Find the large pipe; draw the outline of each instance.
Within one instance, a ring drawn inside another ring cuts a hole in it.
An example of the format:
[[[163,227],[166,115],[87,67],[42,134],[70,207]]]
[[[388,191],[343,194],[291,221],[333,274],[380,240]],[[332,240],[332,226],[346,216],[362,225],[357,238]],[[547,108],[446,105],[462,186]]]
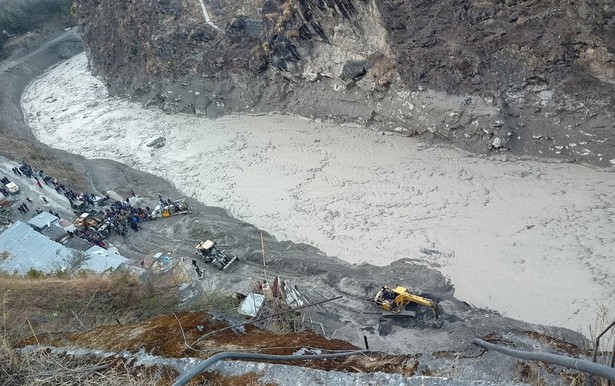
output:
[[[266,361],[287,361],[302,360],[325,359],[341,357],[369,353],[368,349],[359,351],[345,352],[327,354],[311,355],[273,355],[252,353],[240,352],[223,352],[215,354],[193,368],[176,380],[173,386],[181,386],[185,385],[194,377],[203,372],[206,368],[223,359],[242,359]]]
[[[615,381],[615,369],[610,367],[585,360],[577,359],[569,357],[546,353],[521,351],[503,347],[476,338],[473,339],[473,343],[486,348],[491,349],[510,356],[526,360],[534,360],[574,369]]]

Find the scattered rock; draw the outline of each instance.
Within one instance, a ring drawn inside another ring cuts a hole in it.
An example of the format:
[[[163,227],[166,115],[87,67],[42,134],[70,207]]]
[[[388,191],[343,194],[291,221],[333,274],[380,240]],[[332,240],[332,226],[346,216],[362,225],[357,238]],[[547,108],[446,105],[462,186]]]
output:
[[[157,149],[164,147],[166,144],[166,138],[164,137],[158,137],[146,145],[147,147],[151,147]]]
[[[362,78],[367,72],[366,65],[366,61],[348,61],[344,66],[341,75],[342,79],[356,81]]]

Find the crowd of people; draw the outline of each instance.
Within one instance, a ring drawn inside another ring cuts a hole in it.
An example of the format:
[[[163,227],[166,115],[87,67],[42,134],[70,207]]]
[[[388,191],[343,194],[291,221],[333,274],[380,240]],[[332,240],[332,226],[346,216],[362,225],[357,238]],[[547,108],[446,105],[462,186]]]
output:
[[[148,206],[142,207],[135,207],[130,204],[129,200],[123,201],[116,201],[111,204],[109,208],[104,211],[103,225],[99,229],[100,233],[106,234],[108,236],[112,230],[118,235],[123,236],[127,235],[127,228],[129,227],[136,232],[141,229],[141,223],[152,219],[150,213],[152,212]]]
[[[99,196],[92,193],[82,192],[77,192],[58,181],[55,177],[45,174],[43,170],[37,170],[25,162],[18,167],[11,168],[14,174],[32,179],[37,186],[42,189],[43,184],[54,188],[57,193],[65,196],[68,200],[74,213],[78,216],[89,208],[91,212],[91,219],[81,223],[77,230],[68,232],[71,237],[79,237],[94,245],[106,248],[105,240],[110,236],[112,232],[120,236],[126,236],[129,228],[136,232],[141,230],[141,223],[152,219],[151,210],[148,206],[142,207],[131,205],[129,199],[122,201],[116,201],[110,204],[109,207],[96,213],[92,209],[96,206],[103,206],[111,198],[107,195]],[[25,215],[30,209],[24,201],[17,209]],[[170,205],[172,201],[159,196],[160,203]],[[44,203],[50,204],[46,197],[40,196]],[[10,182],[8,178],[2,177],[3,184]],[[59,218],[59,214],[50,209],[49,212]],[[26,196],[28,203],[32,204],[33,200]],[[130,192],[133,197],[137,196],[131,188]],[[41,209],[37,208],[36,213],[42,213]],[[2,188],[3,195],[6,189]],[[7,191],[5,196],[10,195]]]

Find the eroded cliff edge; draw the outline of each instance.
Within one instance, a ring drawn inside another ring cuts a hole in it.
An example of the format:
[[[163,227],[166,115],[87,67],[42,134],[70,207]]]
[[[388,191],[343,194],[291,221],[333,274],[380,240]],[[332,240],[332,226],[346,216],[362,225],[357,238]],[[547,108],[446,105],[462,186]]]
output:
[[[480,153],[501,152],[569,161],[576,161],[609,168],[615,164],[615,6],[608,0],[563,1],[467,0],[265,0],[236,2],[220,0],[150,1],[76,0],[73,8],[93,71],[103,79],[114,94],[127,96],[164,109],[214,117],[234,112],[288,112],[316,118],[330,118],[363,124],[375,130],[389,130],[436,140],[449,140],[463,148]]]

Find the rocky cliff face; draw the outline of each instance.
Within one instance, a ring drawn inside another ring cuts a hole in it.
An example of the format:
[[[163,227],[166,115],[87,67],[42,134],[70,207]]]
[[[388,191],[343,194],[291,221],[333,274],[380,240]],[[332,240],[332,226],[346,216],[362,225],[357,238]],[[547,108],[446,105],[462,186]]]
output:
[[[74,9],[93,71],[104,79],[112,92],[169,110],[208,115],[214,117],[233,112],[258,113],[276,111],[362,123],[375,130],[389,130],[436,140],[451,140],[460,146],[480,153],[501,152],[583,162],[604,167],[615,165],[615,5],[609,0],[438,0],[249,0],[241,2],[218,0],[115,0],[75,0]]]

